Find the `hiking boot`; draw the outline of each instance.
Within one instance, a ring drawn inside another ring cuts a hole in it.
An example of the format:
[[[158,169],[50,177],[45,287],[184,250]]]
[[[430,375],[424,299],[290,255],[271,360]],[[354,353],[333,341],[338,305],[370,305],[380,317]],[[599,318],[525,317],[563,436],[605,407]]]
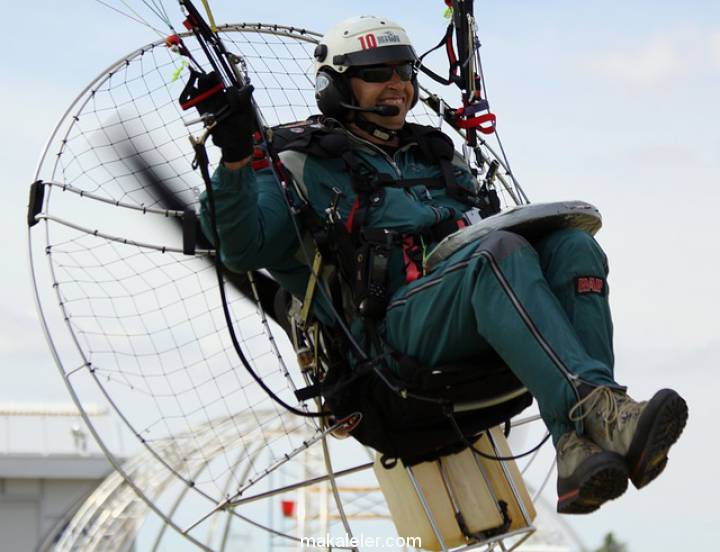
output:
[[[656,478],[664,469],[668,460],[667,455],[669,448],[676,442],[683,430],[688,416],[687,404],[678,393],[670,389],[662,389],[655,394],[650,401],[636,402],[624,392],[606,387],[596,387],[570,410],[569,416],[572,421],[583,420],[585,434],[604,450],[614,452],[624,456],[627,463],[630,478],[635,487],[640,489]]]
[[[583,514],[595,511],[605,502],[616,498],[624,493],[628,484],[628,474],[625,460],[617,453],[605,451],[588,439],[579,436],[573,431],[561,436],[557,444],[557,466],[558,474],[557,489],[558,495],[557,512],[567,514]]]

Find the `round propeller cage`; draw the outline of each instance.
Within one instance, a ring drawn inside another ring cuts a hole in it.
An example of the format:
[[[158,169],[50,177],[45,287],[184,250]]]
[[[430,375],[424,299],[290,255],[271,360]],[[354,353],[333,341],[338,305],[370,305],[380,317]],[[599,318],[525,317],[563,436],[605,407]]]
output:
[[[352,440],[328,439],[328,431],[315,419],[292,416],[271,400],[244,370],[231,343],[222,308],[211,250],[197,250],[194,255],[184,255],[180,211],[167,208],[167,200],[147,184],[150,173],[170,189],[178,202],[197,211],[203,178],[192,168],[193,154],[187,135],[201,133],[201,124],[185,126],[196,115],[181,110],[177,102],[186,75],[185,60],[160,41],[139,48],[105,70],[80,93],[54,129],[38,164],[35,180],[41,180],[45,195],[29,234],[30,262],[42,324],[53,355],[69,391],[91,432],[124,481],[112,492],[106,490],[105,499],[117,498],[120,512],[132,510],[150,513],[161,527],[155,546],[186,537],[202,549],[221,550],[261,534],[273,546],[297,546],[301,537],[321,537],[340,525],[347,534],[392,531],[383,497],[369,467],[373,452]],[[301,120],[316,113],[312,54],[320,34],[279,25],[237,24],[218,28],[229,51],[240,54],[255,88],[254,97],[268,126]],[[261,307],[227,286],[228,303],[242,350],[255,370],[278,396],[301,409],[317,410],[315,402],[298,403],[293,391],[306,385],[286,333],[263,313]],[[108,521],[86,507],[74,518],[60,543],[68,549],[95,538]],[[501,157],[483,140],[478,147],[483,159],[498,163],[495,185],[504,207],[519,204],[523,195]],[[443,127],[462,149],[465,140],[422,101],[432,95],[421,81],[421,100],[410,116],[418,122]],[[108,403],[122,424],[120,432],[97,424],[83,409],[91,401]],[[132,443],[137,456],[126,463],[118,452],[120,440]],[[192,35],[182,35],[190,50],[201,60],[201,49]],[[208,148],[212,166],[220,160],[216,148]],[[113,531],[119,540],[123,525],[117,516]],[[473,151],[468,160],[480,170]]]

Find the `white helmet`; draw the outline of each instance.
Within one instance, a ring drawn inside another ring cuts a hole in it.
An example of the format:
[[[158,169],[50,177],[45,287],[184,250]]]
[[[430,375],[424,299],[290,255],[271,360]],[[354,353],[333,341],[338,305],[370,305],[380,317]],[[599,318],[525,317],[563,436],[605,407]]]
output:
[[[417,56],[405,30],[398,24],[387,19],[371,16],[359,16],[342,21],[325,34],[315,49],[316,100],[322,113],[329,117],[341,119],[347,110],[341,105],[354,103],[349,85],[343,75],[351,67],[379,64],[396,61],[417,61]],[[417,89],[416,79],[413,77],[413,86]],[[417,91],[412,104],[417,101]]]
[[[417,60],[417,56],[405,31],[400,25],[387,19],[371,16],[359,16],[342,21],[325,34],[315,50],[315,73],[324,68],[332,69],[338,73],[344,73],[349,67],[378,64],[393,61]]]

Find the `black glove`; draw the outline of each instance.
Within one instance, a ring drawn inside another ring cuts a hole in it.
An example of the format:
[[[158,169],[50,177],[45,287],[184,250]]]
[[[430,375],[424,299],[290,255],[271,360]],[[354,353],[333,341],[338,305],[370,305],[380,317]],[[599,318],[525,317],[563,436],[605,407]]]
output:
[[[253,154],[253,135],[257,128],[256,120],[251,101],[253,89],[253,85],[248,85],[239,90],[235,87],[221,88],[222,84],[216,73],[200,74],[194,71],[180,97],[181,106],[185,109],[194,106],[201,115],[211,114],[216,122],[210,131],[215,145],[221,148],[223,162],[239,161]],[[195,102],[200,96],[218,88],[220,89],[205,98]]]

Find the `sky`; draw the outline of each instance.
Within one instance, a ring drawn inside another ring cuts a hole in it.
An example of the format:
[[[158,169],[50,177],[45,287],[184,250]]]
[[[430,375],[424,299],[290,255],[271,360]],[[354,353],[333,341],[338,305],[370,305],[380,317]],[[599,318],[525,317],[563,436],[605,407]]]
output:
[[[652,2],[488,1],[475,2],[488,94],[513,170],[533,202],[581,198],[602,210],[604,226],[596,237],[609,255],[611,296],[615,327],[616,376],[637,399],[647,399],[660,387],[672,387],[686,397],[691,411],[687,430],[673,451],[666,474],[641,492],[632,490],[594,515],[566,519],[587,544],[596,546],[610,529],[633,551],[708,549],[720,536],[715,496],[720,490],[714,458],[720,451],[717,436],[720,347],[717,284],[720,268],[716,209],[720,201],[720,109],[720,3],[710,1]],[[0,365],[3,371],[0,401],[68,402],[68,396],[44,340],[36,313],[27,265],[26,203],[37,159],[54,124],[81,89],[104,68],[129,51],[157,38],[152,32],[91,0],[58,3],[45,0],[7,5],[5,34],[5,47],[0,52],[5,84],[0,91],[3,130],[0,151],[5,185],[0,224],[6,242],[0,293]],[[246,3],[215,0],[215,19],[224,22],[257,21],[289,24],[322,32],[340,19],[357,14],[381,14],[402,23],[421,52],[435,44],[443,34],[442,1],[387,2],[367,1]],[[547,496],[554,501],[552,484]]]

